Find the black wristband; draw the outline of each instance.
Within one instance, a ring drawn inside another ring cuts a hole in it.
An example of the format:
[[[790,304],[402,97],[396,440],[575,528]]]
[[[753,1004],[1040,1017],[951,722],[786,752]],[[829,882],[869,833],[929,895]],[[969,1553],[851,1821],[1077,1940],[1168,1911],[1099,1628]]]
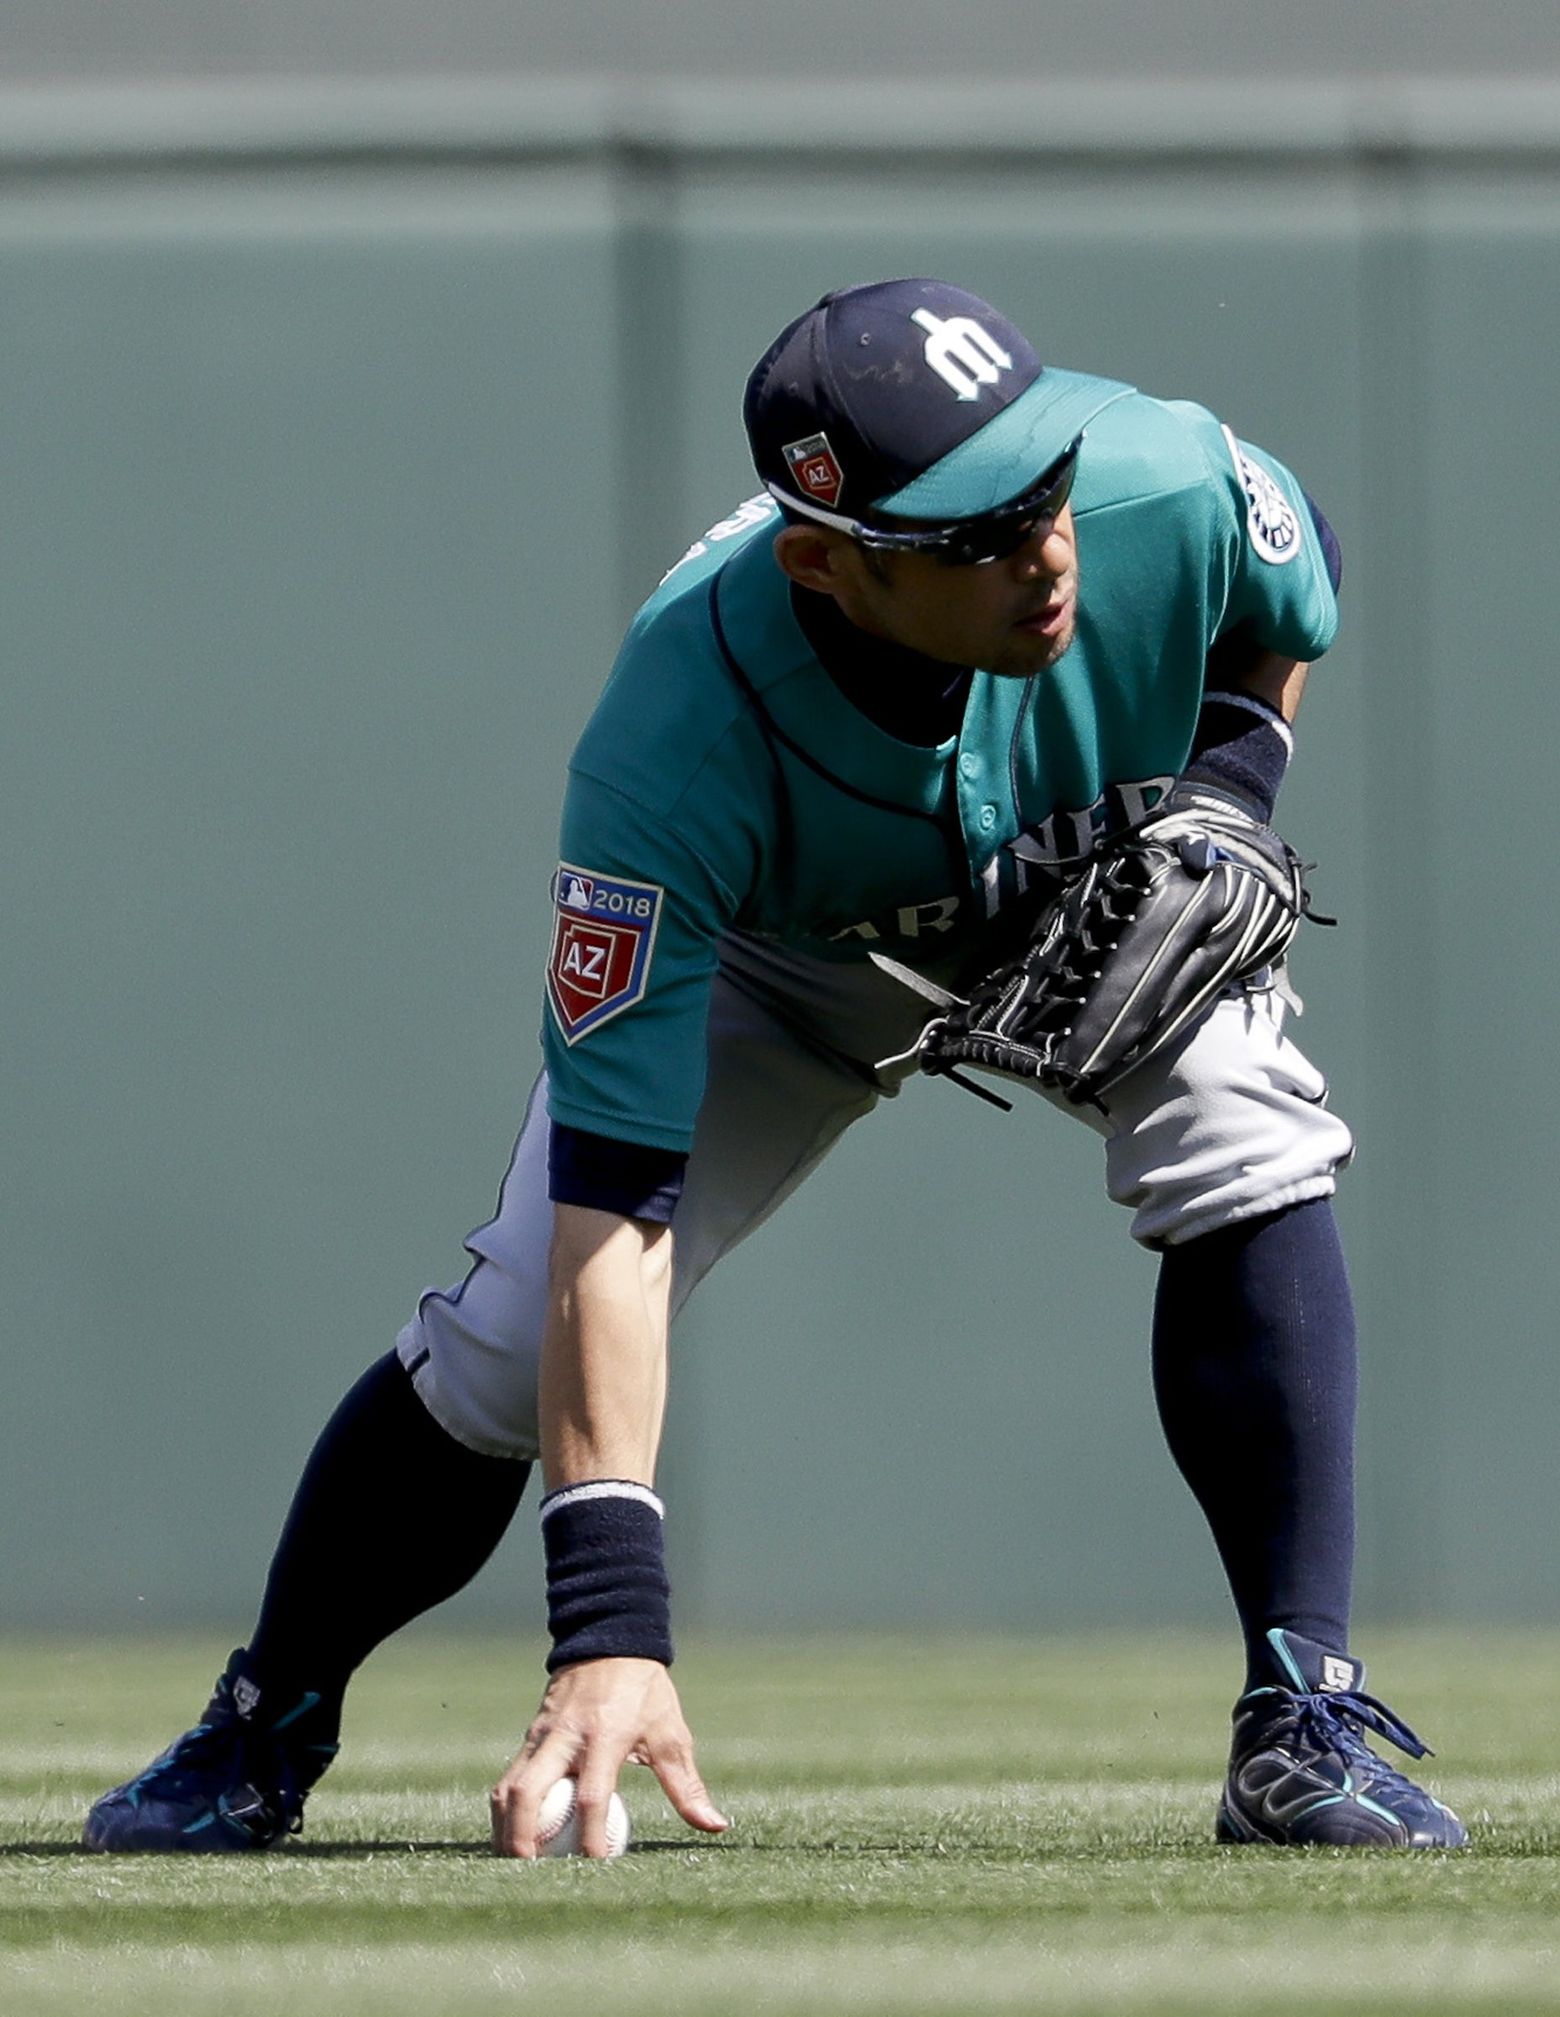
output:
[[[595,1480],[560,1488],[543,1499],[540,1510],[547,1574],[549,1625],[554,1643],[546,1663],[547,1671],[599,1658],[624,1657],[651,1659],[670,1666],[673,1656],[668,1581],[664,1560],[664,1507],[653,1491],[630,1480]]]

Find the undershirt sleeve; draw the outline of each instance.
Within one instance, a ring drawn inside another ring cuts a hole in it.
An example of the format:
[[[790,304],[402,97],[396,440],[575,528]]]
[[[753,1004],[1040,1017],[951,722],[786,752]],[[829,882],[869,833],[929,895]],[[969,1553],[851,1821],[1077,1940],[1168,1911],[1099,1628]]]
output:
[[[687,1159],[686,1153],[627,1142],[553,1121],[549,1139],[549,1195],[552,1201],[582,1206],[659,1224],[670,1224],[682,1189]]]
[[[1335,596],[1340,592],[1342,580],[1342,563],[1341,548],[1333,528],[1309,493],[1302,488],[1302,493],[1323,552],[1327,573]]]

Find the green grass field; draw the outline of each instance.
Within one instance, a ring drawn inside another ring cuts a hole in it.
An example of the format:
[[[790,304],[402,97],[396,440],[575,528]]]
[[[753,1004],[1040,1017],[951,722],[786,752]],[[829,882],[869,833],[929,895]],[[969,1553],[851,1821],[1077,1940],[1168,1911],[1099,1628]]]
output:
[[[677,1669],[707,1779],[736,1824],[718,1845],[683,1831],[645,1772],[627,1775],[636,1847],[615,1865],[499,1863],[485,1853],[485,1790],[519,1736],[537,1691],[538,1646],[417,1638],[383,1651],[353,1692],[342,1760],[313,1798],[307,1836],[263,1859],[94,1858],[73,1849],[85,1803],[191,1721],[225,1648],[209,1641],[0,1643],[7,1717],[0,1739],[0,2014],[31,2017],[109,2010],[233,2017],[411,2017],[533,2009],[562,2017],[790,2013],[1185,2012],[1560,2011],[1560,1639],[1376,1636],[1371,1683],[1438,1745],[1431,1778],[1474,1828],[1475,1848],[1458,1856],[1291,1854],[1214,1847],[1209,1827],[1226,1729],[1229,1650],[1221,1641],[1125,1635],[1088,1641],[691,1645]]]

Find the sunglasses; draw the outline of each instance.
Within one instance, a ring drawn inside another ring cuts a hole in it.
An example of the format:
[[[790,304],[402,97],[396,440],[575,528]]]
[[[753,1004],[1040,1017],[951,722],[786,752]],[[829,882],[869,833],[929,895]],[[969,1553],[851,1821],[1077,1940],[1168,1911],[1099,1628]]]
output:
[[[1073,488],[1083,435],[1077,435],[1025,494],[997,509],[941,528],[898,532],[856,522],[848,528],[859,544],[872,549],[924,552],[945,566],[978,566],[1008,558],[1029,540],[1043,523],[1054,522],[1065,506]]]

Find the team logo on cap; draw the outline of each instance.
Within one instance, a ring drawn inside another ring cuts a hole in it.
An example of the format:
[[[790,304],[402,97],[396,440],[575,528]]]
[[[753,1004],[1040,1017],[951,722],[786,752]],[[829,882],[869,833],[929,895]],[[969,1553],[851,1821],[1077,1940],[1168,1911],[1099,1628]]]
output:
[[[645,993],[664,890],[661,886],[602,875],[562,863],[554,879],[555,924],[547,971],[547,994],[562,1036],[570,1045],[642,998]]]
[[[843,472],[825,435],[821,433],[784,446],[783,453],[798,488],[807,498],[831,507],[837,504],[842,493],[844,481]]]
[[[1013,367],[1012,355],[973,318],[964,316],[942,319],[926,307],[913,311],[909,319],[928,334],[923,353],[927,364],[955,393],[960,402],[978,399],[981,387],[996,384],[1002,372]]]

